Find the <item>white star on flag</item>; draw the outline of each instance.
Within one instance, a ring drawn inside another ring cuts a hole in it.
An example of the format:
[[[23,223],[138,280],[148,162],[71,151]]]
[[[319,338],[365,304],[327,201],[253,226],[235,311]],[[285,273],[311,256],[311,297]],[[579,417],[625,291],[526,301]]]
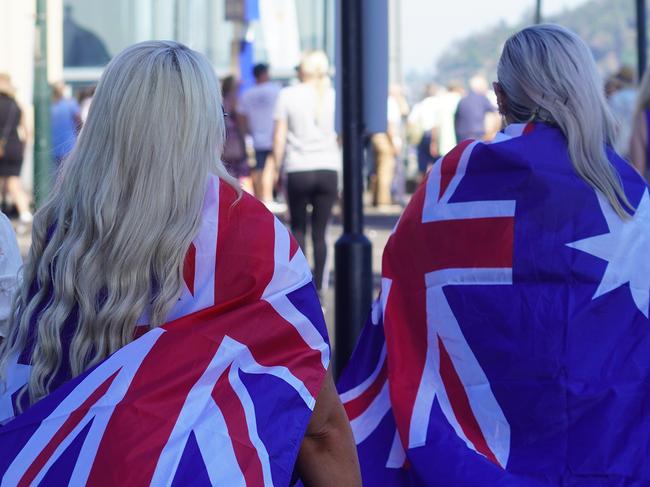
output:
[[[650,197],[646,188],[635,213],[631,219],[624,221],[616,214],[608,201],[598,193],[598,200],[609,229],[608,233],[587,238],[567,244],[568,246],[590,254],[608,262],[607,267],[601,281],[592,299],[599,297],[628,283],[632,298],[637,308],[648,318],[650,309]]]
[[[12,399],[12,395],[23,387],[28,382],[31,366],[18,363],[19,356],[17,352],[10,359],[7,365],[6,371],[7,375],[5,384],[6,388],[1,391],[0,396],[0,418],[6,418],[7,420],[13,418],[15,414]]]

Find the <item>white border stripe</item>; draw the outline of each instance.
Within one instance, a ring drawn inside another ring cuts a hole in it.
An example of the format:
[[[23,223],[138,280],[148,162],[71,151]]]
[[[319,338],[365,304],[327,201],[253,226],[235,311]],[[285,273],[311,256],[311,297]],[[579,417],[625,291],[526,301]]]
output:
[[[349,402],[355,399],[364,393],[375,381],[385,363],[386,357],[386,346],[385,343],[380,353],[379,359],[375,368],[369,377],[365,379],[362,383],[351,389],[345,392],[340,394],[340,398],[343,403]]]
[[[37,486],[51,466],[60,456],[74,439],[80,430],[94,417],[98,418],[97,427],[91,427],[77,462],[81,459],[90,459],[88,466],[92,465],[104,428],[111,416],[115,406],[122,399],[141,363],[164,331],[157,327],[121,349],[90,373],[57,407],[41,424],[16,457],[3,476],[1,486],[16,485],[49,442],[69,418],[70,414],[81,406],[92,392],[96,389],[114,373],[119,372],[105,394],[86,414],[79,424],[63,441],[41,470],[35,480]],[[75,467],[76,477],[84,478],[84,466]],[[85,474],[86,478],[89,470]]]
[[[391,408],[388,383],[386,382],[378,395],[365,412],[350,422],[356,444],[360,444],[368,438],[375,430]]]

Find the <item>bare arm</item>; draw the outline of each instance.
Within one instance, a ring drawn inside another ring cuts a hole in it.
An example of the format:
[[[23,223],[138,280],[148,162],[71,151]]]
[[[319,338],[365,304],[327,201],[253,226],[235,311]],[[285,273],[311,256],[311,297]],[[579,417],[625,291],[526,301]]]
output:
[[[287,133],[288,128],[286,120],[276,120],[274,125],[273,146],[273,156],[275,161],[278,166],[282,164],[283,159],[285,150]]]
[[[632,164],[640,173],[644,177],[647,170],[648,144],[648,130],[647,123],[644,112],[638,112],[634,121],[633,131],[630,143],[630,156]]]
[[[347,416],[338,396],[330,370],[328,372],[320,392],[298,456],[297,465],[298,474],[306,487],[361,487],[361,480],[356,448]]]

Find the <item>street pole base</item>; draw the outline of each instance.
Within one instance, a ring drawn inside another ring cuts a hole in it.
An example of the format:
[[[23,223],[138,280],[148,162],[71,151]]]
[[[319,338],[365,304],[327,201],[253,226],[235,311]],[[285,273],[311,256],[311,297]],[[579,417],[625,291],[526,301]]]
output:
[[[362,234],[343,234],[336,243],[335,248],[335,320],[334,373],[337,378],[347,363],[353,351],[362,328],[370,311],[372,300],[373,281],[372,270],[372,249],[370,241]]]

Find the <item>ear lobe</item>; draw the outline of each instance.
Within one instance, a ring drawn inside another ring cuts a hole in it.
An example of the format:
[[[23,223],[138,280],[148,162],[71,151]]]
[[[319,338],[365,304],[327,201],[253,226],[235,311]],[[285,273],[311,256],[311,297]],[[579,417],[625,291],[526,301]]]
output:
[[[507,111],[507,103],[506,98],[501,85],[497,82],[492,84],[497,98],[497,102],[498,110],[500,114],[505,116]]]

